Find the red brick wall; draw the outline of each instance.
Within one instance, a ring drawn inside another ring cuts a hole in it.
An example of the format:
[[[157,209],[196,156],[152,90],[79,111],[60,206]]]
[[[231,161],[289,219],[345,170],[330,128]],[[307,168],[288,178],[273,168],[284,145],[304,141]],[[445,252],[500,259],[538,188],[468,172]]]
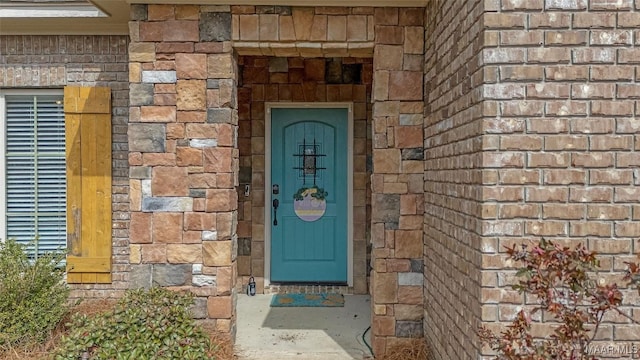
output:
[[[89,298],[119,296],[127,286],[129,265],[129,181],[127,132],[129,96],[128,75],[128,37],[124,36],[0,36],[0,88],[7,89],[17,88],[24,89],[52,88],[62,89],[65,85],[102,86],[110,87],[112,91],[113,184],[112,191],[113,225],[113,284],[73,285],[72,296]]]
[[[479,65],[481,60],[482,34],[481,29],[482,2],[455,1],[442,1],[438,9],[436,2],[430,2],[426,12],[425,84],[426,88],[425,121],[425,231],[424,244],[425,278],[424,305],[425,313],[424,326],[426,339],[436,359],[475,359],[479,350],[474,335],[480,319],[481,253],[482,200],[483,184],[482,172],[483,120],[488,110],[482,102],[481,88],[485,75]]]
[[[488,246],[483,249],[483,320],[494,324],[510,320],[522,298],[508,288],[513,280],[513,272],[504,270],[504,247],[515,242],[532,243],[543,237],[573,246],[579,242],[600,253],[601,267],[609,272],[598,277],[617,282],[632,253],[640,251],[640,208],[637,204],[640,197],[637,167],[640,163],[639,123],[636,118],[640,91],[637,65],[640,61],[638,30],[640,3],[631,0],[611,1],[505,1],[487,2],[483,22],[485,28],[483,57],[485,80],[483,91],[485,107],[492,117],[484,123],[484,150],[483,235]],[[639,330],[622,317],[612,317],[612,323],[602,326],[599,336],[604,341],[638,341]],[[629,292],[622,311],[639,319],[640,309],[631,307],[639,301],[637,292]],[[534,328],[541,334],[547,334],[549,330],[542,326]]]

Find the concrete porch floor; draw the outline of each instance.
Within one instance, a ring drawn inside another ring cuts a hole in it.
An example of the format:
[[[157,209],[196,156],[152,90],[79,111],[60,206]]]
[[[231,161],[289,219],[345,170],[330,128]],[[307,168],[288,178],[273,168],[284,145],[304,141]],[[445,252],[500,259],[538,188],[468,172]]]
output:
[[[258,295],[251,297],[241,293],[238,297],[237,308],[237,323],[236,352],[241,360],[287,360],[291,359],[312,360],[371,359],[369,350],[362,340],[362,335],[371,323],[370,310],[371,312],[370,295],[345,295],[345,307],[325,307],[273,308],[269,306],[273,295]],[[365,338],[370,345],[370,330]]]

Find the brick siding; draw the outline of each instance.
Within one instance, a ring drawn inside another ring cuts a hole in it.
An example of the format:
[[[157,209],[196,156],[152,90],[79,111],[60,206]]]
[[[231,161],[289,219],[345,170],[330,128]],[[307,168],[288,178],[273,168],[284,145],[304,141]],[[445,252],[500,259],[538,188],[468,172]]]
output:
[[[640,161],[638,142],[637,109],[637,4],[631,1],[526,1],[496,0],[477,4],[462,2],[443,3],[448,9],[433,10],[427,26],[427,101],[425,253],[427,267],[425,324],[428,340],[441,359],[476,358],[479,347],[474,332],[480,322],[496,330],[509,322],[524,298],[509,288],[515,280],[503,247],[516,243],[533,243],[543,237],[568,245],[583,243],[600,254],[602,268],[609,272],[598,276],[609,281],[620,281],[625,262],[639,249],[637,166]],[[639,331],[624,318],[614,318],[600,329],[598,336],[600,344],[635,340]],[[638,319],[638,292],[626,291],[623,312]],[[548,335],[550,324],[534,324],[534,331],[541,336]]]
[[[479,350],[474,335],[480,320],[481,255],[482,195],[482,149],[483,117],[486,111],[480,90],[485,76],[480,66],[482,41],[481,24],[482,4],[477,2],[457,1],[440,2],[441,9],[432,1],[427,9],[425,58],[426,88],[425,115],[425,236],[424,240],[425,282],[425,304],[424,329],[428,344],[436,359],[474,359]]]
[[[480,323],[495,328],[507,324],[524,298],[509,288],[515,277],[505,260],[504,246],[550,238],[567,245],[582,242],[599,252],[605,280],[619,280],[626,262],[640,249],[640,189],[640,130],[636,118],[639,106],[640,26],[637,1],[561,0],[430,1],[425,9],[367,8],[317,8],[142,5],[132,6],[131,38],[119,36],[0,36],[0,88],[60,88],[65,85],[110,86],[113,92],[113,264],[113,284],[74,286],[74,297],[116,297],[130,284],[150,284],[152,278],[168,285],[182,283],[200,295],[197,304],[198,317],[215,319],[218,330],[233,333],[235,276],[260,269],[260,202],[234,204],[241,167],[250,167],[253,197],[259,190],[259,138],[260,105],[236,109],[236,72],[233,43],[242,54],[262,56],[373,56],[371,105],[358,105],[367,115],[356,117],[356,139],[366,142],[363,157],[372,148],[371,206],[372,332],[374,350],[379,354],[408,337],[424,333],[437,359],[475,359],[482,352],[475,334]],[[638,329],[623,318],[611,318],[599,331],[600,343],[637,341]],[[638,292],[626,291],[623,311],[640,320]],[[249,237],[252,250],[235,260],[236,226],[241,237]],[[368,188],[366,165],[354,179]],[[536,324],[533,329],[542,336],[549,332],[549,324]],[[246,84],[238,90],[238,97],[253,97]],[[357,239],[363,247],[368,234],[356,228]],[[277,100],[289,100],[287,92],[279,89]],[[133,218],[129,246],[129,212]],[[152,212],[157,205],[171,211]],[[296,46],[314,42],[321,47]],[[363,126],[369,134],[357,136]],[[333,94],[326,85],[327,100]]]
[[[94,298],[117,297],[128,287],[129,255],[129,193],[128,148],[127,132],[129,97],[128,68],[128,37],[124,36],[0,36],[0,89],[62,89],[65,85],[110,87],[112,92],[112,142],[112,207],[113,233],[112,284],[72,285],[71,297]]]
[[[625,262],[632,259],[631,254],[640,250],[638,216],[638,165],[640,161],[637,114],[639,93],[638,70],[638,3],[628,0],[614,2],[590,0],[566,1],[554,0],[522,2],[503,0],[485,4],[483,57],[485,80],[483,91],[485,108],[493,112],[485,123],[484,150],[483,234],[486,246],[483,250],[482,317],[485,322],[494,324],[508,320],[522,299],[508,288],[514,280],[512,271],[504,270],[504,247],[514,243],[532,243],[543,237],[571,246],[580,242],[600,253],[601,268],[612,273],[598,276],[609,281],[620,281]],[[616,318],[600,328],[598,338],[604,342],[638,340],[638,330],[625,319]],[[627,291],[623,311],[636,319],[640,318],[637,292]],[[540,326],[539,332],[546,334],[548,327]]]

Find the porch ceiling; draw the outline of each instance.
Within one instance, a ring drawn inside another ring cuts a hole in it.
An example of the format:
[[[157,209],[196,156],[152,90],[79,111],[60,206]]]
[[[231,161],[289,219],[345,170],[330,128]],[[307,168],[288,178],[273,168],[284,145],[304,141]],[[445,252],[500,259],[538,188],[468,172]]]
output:
[[[10,17],[0,18],[0,33],[7,35],[59,35],[63,34],[76,35],[103,35],[107,34],[120,35],[128,35],[129,8],[131,4],[173,4],[177,3],[186,4],[209,5],[260,5],[307,6],[318,6],[318,0],[274,0],[270,1],[258,0],[243,0],[239,1],[225,0],[190,0],[186,1],[174,0],[88,0],[107,15],[107,17],[75,17],[71,20],[66,17],[24,17],[16,18]],[[324,0],[322,6],[387,7],[425,7],[428,0]],[[12,6],[7,3],[3,3],[0,8]]]

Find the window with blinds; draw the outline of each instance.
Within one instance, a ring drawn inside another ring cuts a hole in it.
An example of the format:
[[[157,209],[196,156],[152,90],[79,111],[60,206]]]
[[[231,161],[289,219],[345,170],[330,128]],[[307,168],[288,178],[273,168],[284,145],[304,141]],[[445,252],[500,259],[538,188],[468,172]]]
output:
[[[37,239],[32,252],[35,257],[45,252],[66,247],[66,206],[65,119],[62,95],[37,94],[35,95],[4,95],[4,146],[3,169],[4,185],[3,222],[4,238],[13,238],[25,244]]]

